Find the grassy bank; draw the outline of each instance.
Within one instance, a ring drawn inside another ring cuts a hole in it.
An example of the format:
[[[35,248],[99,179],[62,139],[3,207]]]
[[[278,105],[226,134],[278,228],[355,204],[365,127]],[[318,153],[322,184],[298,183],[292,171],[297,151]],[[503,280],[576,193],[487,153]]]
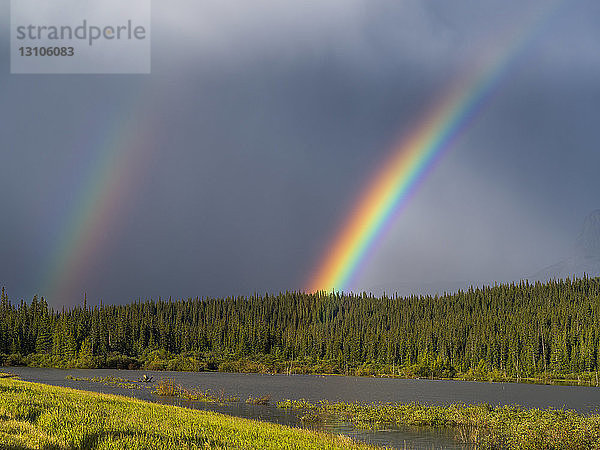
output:
[[[526,449],[600,449],[600,415],[584,416],[573,411],[555,410],[524,409],[518,406],[494,407],[486,404],[474,405],[427,406],[415,403],[405,404],[388,403],[384,404],[363,404],[339,402],[333,403],[323,401],[316,403],[286,400],[278,403],[278,407],[305,411],[304,421],[317,421],[332,416],[354,423],[357,427],[377,429],[399,426],[408,426],[442,428],[449,428],[456,431],[456,439],[475,444],[481,448],[501,449],[505,448]]]
[[[348,438],[231,417],[215,413],[149,403],[122,397],[85,392],[64,388],[25,382],[9,378],[0,378],[0,448],[13,449],[45,448],[60,449],[126,449],[244,448],[342,449],[351,448],[370,448],[355,443]]]

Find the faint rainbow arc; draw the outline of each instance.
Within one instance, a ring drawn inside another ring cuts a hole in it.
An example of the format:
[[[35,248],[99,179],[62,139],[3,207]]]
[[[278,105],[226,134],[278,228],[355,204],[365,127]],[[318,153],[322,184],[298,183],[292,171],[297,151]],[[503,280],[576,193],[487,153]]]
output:
[[[72,304],[83,298],[84,291],[78,292],[76,285],[99,259],[103,244],[109,245],[109,233],[127,202],[127,197],[132,195],[139,183],[139,178],[144,172],[150,156],[144,152],[149,148],[149,138],[154,128],[149,126],[145,111],[135,120],[132,113],[127,114],[120,114],[106,128],[105,139],[99,146],[99,156],[93,165],[91,172],[78,197],[55,246],[41,284],[43,293],[54,304]],[[146,125],[139,127],[135,126],[140,122]],[[139,111],[144,111],[140,106]]]

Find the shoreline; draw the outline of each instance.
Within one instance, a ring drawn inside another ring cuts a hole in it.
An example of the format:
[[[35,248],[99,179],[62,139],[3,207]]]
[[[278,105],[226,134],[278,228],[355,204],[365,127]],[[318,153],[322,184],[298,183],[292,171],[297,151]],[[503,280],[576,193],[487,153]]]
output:
[[[527,384],[554,386],[600,387],[598,373],[594,372],[586,372],[578,374],[571,374],[574,376],[565,379],[564,375],[558,376],[550,374],[537,377],[512,377],[494,372],[477,376],[471,373],[459,373],[453,377],[425,376],[418,376],[402,374],[391,374],[386,372],[369,374],[359,373],[335,373],[314,371],[306,367],[298,367],[289,372],[283,371],[255,370],[208,370],[162,369],[154,366],[146,367],[145,366],[132,368],[128,367],[108,367],[99,365],[92,367],[83,367],[67,364],[61,365],[0,365],[0,370],[22,367],[42,369],[77,370],[95,370],[99,369],[120,370],[132,370],[141,373],[145,371],[162,372],[205,373],[255,374],[266,375],[302,375],[348,377],[377,378],[440,381],[464,381],[480,383],[504,383]]]

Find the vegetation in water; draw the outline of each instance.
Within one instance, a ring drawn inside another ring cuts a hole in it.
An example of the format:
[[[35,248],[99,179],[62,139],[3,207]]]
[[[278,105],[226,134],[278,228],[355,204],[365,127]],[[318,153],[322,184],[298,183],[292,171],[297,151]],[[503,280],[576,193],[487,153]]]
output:
[[[154,393],[160,396],[169,397],[176,397],[191,401],[198,401],[214,403],[239,402],[241,398],[225,394],[223,389],[216,394],[207,390],[203,391],[196,389],[189,389],[177,384],[171,379],[161,379],[156,385],[154,389]]]
[[[250,396],[246,401],[246,403],[256,405],[267,405],[269,404],[271,399],[271,394],[266,394],[268,395],[254,397]]]
[[[323,401],[312,403],[305,400],[287,400],[276,404],[281,408],[302,410],[306,421],[317,421],[327,417],[335,417],[352,423],[358,427],[376,429],[405,426],[454,429],[457,440],[474,444],[481,448],[550,449],[600,449],[600,415],[584,416],[570,410],[540,409],[525,409],[519,406],[492,406],[488,404],[471,405],[457,404],[446,406],[429,406],[416,403],[403,404],[397,403],[352,403]]]
[[[215,413],[149,403],[123,397],[93,393],[2,378],[0,382],[0,448],[95,449],[198,449],[202,448],[233,449],[263,448],[268,449],[335,449],[370,448],[354,442],[349,438],[226,416]]]
[[[186,388],[169,378],[161,378],[157,382],[152,384],[142,378],[134,380],[111,376],[101,377],[75,377],[71,375],[67,375],[65,379],[73,381],[81,381],[101,384],[108,386],[130,389],[151,389],[154,394],[164,397],[176,397],[191,401],[196,401],[216,403],[241,402],[240,398],[236,396],[226,394],[222,389],[215,393],[208,390],[203,391],[199,389]],[[269,404],[270,398],[270,394],[260,397],[249,397],[245,402],[251,404],[264,405]]]
[[[147,383],[140,379],[136,380],[123,378],[119,377],[110,376],[102,377],[75,377],[71,375],[67,375],[65,379],[73,381],[81,381],[101,384],[114,387],[118,387],[130,389],[147,389],[151,387]]]
[[[155,386],[155,393],[160,396],[172,397],[176,397],[180,395],[181,391],[181,387],[175,384],[175,382],[171,380],[162,380]]]
[[[600,349],[600,278],[530,283],[526,282],[470,289],[440,296],[379,297],[363,294],[287,292],[283,294],[233,298],[143,301],[121,306],[79,306],[58,311],[49,308],[45,301],[36,297],[30,302],[11,303],[3,290],[0,300],[0,364],[57,367],[107,368],[278,373],[323,373],[479,380],[540,382],[599,385]]]

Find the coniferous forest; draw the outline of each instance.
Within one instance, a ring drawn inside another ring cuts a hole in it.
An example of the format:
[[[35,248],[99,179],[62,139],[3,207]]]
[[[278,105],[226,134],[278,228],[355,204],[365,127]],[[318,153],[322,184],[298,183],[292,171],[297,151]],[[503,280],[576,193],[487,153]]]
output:
[[[29,302],[11,302],[3,289],[0,304],[0,364],[72,368],[118,368],[168,370],[210,370],[289,373],[328,373],[482,379],[577,379],[597,384],[600,361],[600,277],[532,284],[525,282],[470,289],[440,296],[383,297],[323,293],[309,294],[295,292],[236,298],[138,301],[125,305],[78,306],[59,310],[50,308],[44,299],[35,297]]]

